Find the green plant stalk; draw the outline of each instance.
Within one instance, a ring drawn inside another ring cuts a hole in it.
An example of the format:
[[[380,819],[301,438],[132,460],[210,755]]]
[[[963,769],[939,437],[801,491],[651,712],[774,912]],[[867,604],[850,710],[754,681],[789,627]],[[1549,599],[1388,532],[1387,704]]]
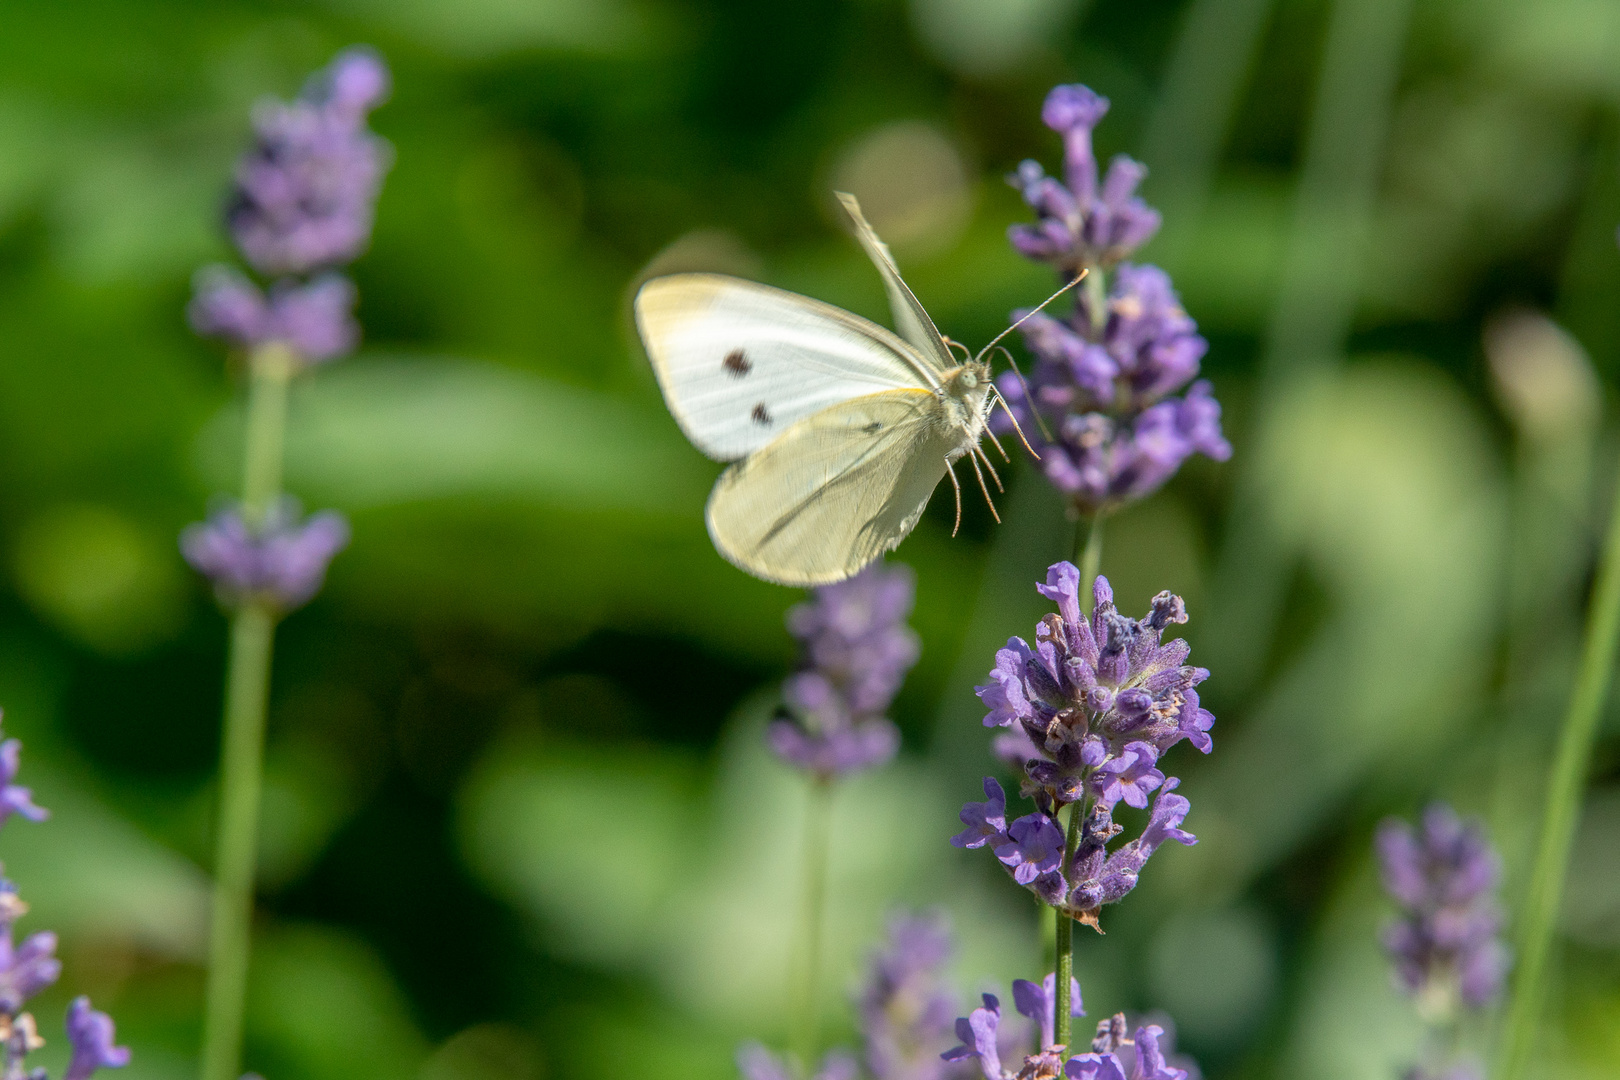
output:
[[[1072,1028],[1071,1005],[1071,983],[1073,971],[1073,938],[1074,920],[1061,908],[1053,908],[1056,921],[1056,953],[1054,999],[1054,1044],[1066,1047],[1070,1046]],[[1080,828],[1085,816],[1082,802],[1071,803],[1062,866],[1066,874],[1079,839]]]
[[[1103,535],[1103,515],[1099,513],[1088,519],[1083,516],[1077,524],[1074,556],[1080,573],[1080,604],[1083,611],[1089,612],[1092,606],[1093,582],[1099,572]]]
[[[820,1037],[820,982],[829,849],[830,813],[833,782],[828,776],[814,776],[811,782],[807,810],[805,841],[805,889],[803,909],[803,977],[799,1015],[798,1048],[807,1076],[814,1072]]]
[[[263,602],[249,601],[233,614],[230,630],[228,668],[223,718],[220,786],[201,1076],[203,1080],[236,1080],[239,1075],[251,927],[264,737],[276,613]],[[250,529],[261,526],[280,493],[288,383],[297,366],[297,357],[284,347],[272,345],[253,352],[246,424],[242,514]]]
[[[1600,562],[1574,688],[1558,742],[1533,869],[1520,919],[1519,956],[1511,1000],[1498,1049],[1498,1080],[1522,1080],[1535,1047],[1546,992],[1547,970],[1576,826],[1598,724],[1610,688],[1620,637],[1620,495],[1617,491]]]

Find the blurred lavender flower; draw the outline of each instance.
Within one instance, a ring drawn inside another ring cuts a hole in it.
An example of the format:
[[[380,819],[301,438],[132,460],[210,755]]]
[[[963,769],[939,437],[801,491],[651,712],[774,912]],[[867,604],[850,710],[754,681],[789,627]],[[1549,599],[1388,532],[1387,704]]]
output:
[[[29,820],[37,822],[45,820],[49,815],[48,811],[33,803],[31,788],[14,783],[20,767],[21,742],[13,737],[0,742],[0,824],[4,823],[12,814],[17,814]]]
[[[882,764],[892,758],[899,746],[899,731],[884,715],[919,652],[917,637],[904,622],[914,602],[915,576],[902,564],[876,563],[846,581],[818,588],[809,602],[794,607],[788,614],[788,630],[801,642],[804,667],[785,682],[783,690],[789,717],[774,720],[766,734],[770,746],[782,760],[827,779]]]
[[[348,354],[358,344],[360,328],[352,313],[358,296],[352,281],[337,273],[326,273],[305,284],[286,278],[271,286],[268,296],[241,273],[229,267],[214,264],[199,271],[188,313],[192,326],[199,334],[221,338],[249,348],[277,341],[293,350],[305,362],[318,363]]]
[[[887,942],[871,958],[866,981],[858,999],[859,1026],[864,1040],[864,1062],[874,1080],[943,1080],[949,1070],[939,1055],[950,1044],[957,1004],[956,997],[944,984],[944,970],[954,949],[943,915],[900,915],[891,920]]]
[[[250,529],[237,506],[230,506],[213,514],[208,521],[190,525],[181,533],[180,548],[189,564],[212,581],[222,603],[231,606],[260,601],[281,613],[305,604],[322,586],[330,560],[347,545],[350,534],[346,520],[334,511],[321,512],[299,523],[297,503],[288,497],[276,502],[259,530]]]
[[[805,1080],[795,1058],[780,1058],[761,1044],[750,1042],[739,1047],[736,1058],[737,1065],[743,1080]],[[859,1070],[856,1059],[845,1050],[835,1049],[825,1055],[820,1066],[808,1080],[855,1080]]]
[[[72,1048],[72,1057],[62,1080],[87,1080],[98,1068],[118,1068],[128,1064],[131,1056],[129,1048],[114,1045],[115,1025],[107,1014],[92,1009],[88,997],[79,996],[71,1003],[66,1019],[66,1029]]]
[[[966,803],[959,817],[966,828],[951,841],[962,849],[990,845],[1018,882],[1079,920],[1095,927],[1100,906],[1119,900],[1135,887],[1141,868],[1160,845],[1169,840],[1191,845],[1197,838],[1179,827],[1191,807],[1157,765],[1168,748],[1185,739],[1208,754],[1214,716],[1201,707],[1195,688],[1210,672],[1183,664],[1190,651],[1184,640],[1161,641],[1166,626],[1188,621],[1181,598],[1161,592],[1141,620],[1119,614],[1106,578],[1098,577],[1093,586],[1095,609],[1088,620],[1080,611],[1078,570],[1068,562],[1053,564],[1038,591],[1059,607],[1038,625],[1035,647],[1015,636],[997,654],[989,682],[976,691],[989,710],[984,725],[1012,729],[997,741],[997,752],[1025,774],[1021,793],[1034,799],[1038,812],[1006,825],[1006,794],[992,777],[985,780],[986,801]],[[1111,819],[1119,802],[1149,810],[1149,821],[1139,837],[1109,852],[1108,843],[1124,830]],[[1073,803],[1082,817],[1077,842],[1066,866],[1062,864],[1064,839],[1056,817],[1063,806]]]
[[[1422,1011],[1435,1019],[1448,1019],[1459,1005],[1480,1009],[1493,1001],[1500,991],[1508,964],[1508,951],[1498,938],[1502,921],[1494,896],[1500,876],[1500,860],[1477,822],[1464,823],[1448,806],[1436,802],[1425,811],[1419,829],[1397,819],[1386,820],[1379,828],[1376,843],[1385,890],[1402,909],[1401,919],[1386,930],[1383,943],[1393,962],[1398,986],[1418,999]]]
[[[0,878],[0,1014],[14,1018],[29,999],[55,983],[61,972],[61,964],[54,956],[58,938],[52,931],[38,931],[30,935],[19,945],[14,945],[13,926],[28,910],[28,905],[21,900],[11,882]]]
[[[1220,429],[1220,408],[1207,381],[1195,383],[1183,398],[1170,397],[1195,377],[1208,344],[1181,306],[1167,274],[1153,266],[1118,265],[1157,231],[1160,217],[1133,194],[1146,169],[1126,157],[1116,157],[1099,189],[1090,133],[1108,109],[1108,102],[1084,86],[1059,86],[1050,93],[1042,115],[1047,125],[1063,134],[1066,150],[1064,183],[1047,176],[1036,162],[1026,160],[1009,180],[1038,214],[1037,223],[1012,227],[1010,241],[1026,257],[1051,264],[1066,283],[1085,270],[1092,276],[1066,316],[1033,315],[1021,330],[1037,360],[1027,387],[1013,372],[1004,373],[997,384],[1019,426],[1033,439],[1039,436],[1042,467],[1051,482],[1085,514],[1105,512],[1156,491],[1195,452],[1224,461],[1232,452]],[[998,431],[1011,431],[1014,419],[999,414],[992,426]],[[1118,264],[1111,284],[1104,287],[1104,276]],[[1041,433],[1037,414],[1050,430],[1050,439]]]
[[[325,70],[315,75],[295,102],[264,101],[254,114],[255,144],[236,167],[236,188],[226,216],[230,231],[247,261],[265,275],[302,274],[351,261],[363,251],[370,239],[375,205],[382,180],[391,163],[391,148],[366,128],[367,114],[385,99],[390,89],[389,72],[380,57],[369,49],[351,48],[339,54]]]

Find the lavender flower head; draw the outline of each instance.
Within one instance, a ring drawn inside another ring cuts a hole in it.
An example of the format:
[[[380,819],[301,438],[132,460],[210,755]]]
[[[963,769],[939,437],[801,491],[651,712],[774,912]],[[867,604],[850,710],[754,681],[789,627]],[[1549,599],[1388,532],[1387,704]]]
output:
[[[1508,952],[1498,937],[1503,921],[1494,896],[1500,879],[1500,860],[1478,822],[1464,822],[1447,806],[1438,802],[1426,809],[1418,829],[1394,818],[1383,822],[1375,840],[1385,889],[1401,909],[1401,917],[1384,934],[1384,945],[1393,962],[1397,986],[1415,997],[1422,1012],[1433,1021],[1444,1022],[1454,1015],[1459,1005],[1476,1009],[1489,1005],[1499,994],[1508,965]]]
[[[35,822],[44,821],[49,815],[48,811],[33,802],[31,788],[14,783],[20,767],[21,742],[13,737],[0,742],[0,825],[14,814]]]
[[[187,562],[211,581],[222,603],[232,607],[252,602],[263,603],[281,614],[303,605],[319,591],[331,559],[348,544],[350,533],[345,519],[334,511],[322,512],[299,522],[296,501],[285,497],[276,503],[258,529],[249,528],[238,506],[229,506],[213,514],[208,521],[189,525],[181,534],[180,545]]]
[[[1125,157],[1116,158],[1099,188],[1090,135],[1109,107],[1107,101],[1084,86],[1058,86],[1047,99],[1042,118],[1065,138],[1066,157],[1063,183],[1046,175],[1038,164],[1027,160],[1009,180],[1037,213],[1037,223],[1014,226],[1009,234],[1014,247],[1027,257],[1051,264],[1066,283],[1085,270],[1091,275],[1065,315],[1033,314],[1021,331],[1036,360],[1028,386],[1012,372],[1004,373],[997,383],[1013,417],[998,415],[993,425],[997,431],[1012,431],[1014,420],[1030,439],[1040,438],[1039,453],[1047,478],[1085,514],[1105,513],[1159,489],[1193,453],[1225,461],[1232,451],[1220,428],[1220,409],[1207,382],[1195,382],[1183,398],[1172,396],[1195,378],[1208,345],[1182,307],[1168,276],[1160,268],[1120,263],[1157,231],[1160,217],[1133,194],[1145,168]],[[1107,286],[1103,278],[1117,265]]]
[[[254,113],[255,144],[236,167],[236,188],[227,212],[227,223],[237,245],[249,263],[266,275],[300,274],[353,261],[369,243],[380,184],[391,163],[391,148],[366,128],[367,114],[385,99],[390,89],[389,72],[380,57],[369,49],[351,48],[339,54],[325,70],[315,75],[295,102],[264,101]]]
[[[959,815],[966,828],[951,840],[962,849],[989,846],[1017,882],[1085,924],[1096,926],[1099,908],[1131,892],[1146,861],[1166,840],[1191,845],[1197,838],[1179,827],[1191,806],[1157,765],[1166,751],[1184,739],[1208,754],[1214,716],[1200,706],[1196,688],[1210,672],[1184,664],[1190,652],[1185,640],[1161,641],[1166,626],[1188,621],[1182,599],[1162,591],[1142,619],[1128,618],[1117,611],[1107,579],[1098,576],[1093,586],[1095,609],[1089,618],[1080,611],[1080,573],[1070,562],[1054,563],[1038,592],[1057,604],[1058,611],[1042,618],[1033,647],[1017,636],[998,652],[989,682],[976,690],[987,707],[985,726],[1008,729],[995,743],[998,755],[1025,773],[1020,793],[1033,799],[1036,812],[1007,823],[1005,792],[994,778],[984,780],[985,802],[968,802]],[[1110,851],[1109,845],[1124,829],[1112,820],[1119,803],[1149,811],[1147,825],[1137,838]],[[1057,812],[1070,803],[1081,818],[1076,843],[1065,865],[1065,840]]]
[[[249,349],[275,342],[286,346],[307,364],[326,361],[351,353],[359,341],[360,328],[352,313],[358,296],[351,280],[337,273],[326,273],[305,284],[287,278],[273,284],[267,293],[239,272],[219,264],[203,268],[197,275],[188,314],[193,329],[201,335],[221,338]]]
[[[891,920],[887,942],[871,958],[865,983],[858,1000],[859,1025],[864,1041],[864,1059],[869,1074],[877,1080],[944,1080],[949,1070],[940,1053],[951,1044],[957,999],[944,983],[944,970],[955,949],[943,915],[900,915]]]
[[[876,563],[846,581],[818,588],[809,602],[794,607],[788,614],[788,629],[802,645],[803,667],[783,684],[788,717],[774,720],[767,731],[768,744],[783,761],[828,779],[882,764],[892,758],[899,746],[899,730],[884,715],[919,653],[917,637],[905,623],[914,602],[915,576],[903,564]]]
[[[1053,1044],[1055,977],[1049,974],[1040,986],[1021,979],[1012,983],[1016,1011],[1033,1021],[1039,1040],[1016,1071],[1003,1064],[1002,1057],[1007,1051],[1000,1001],[994,994],[983,994],[983,1005],[955,1022],[959,1045],[944,1053],[945,1061],[976,1061],[985,1080],[1056,1080],[1060,1075],[1071,1080],[1189,1080],[1189,1069],[1170,1062],[1172,1041],[1163,1028],[1154,1024],[1139,1025],[1132,1038],[1124,1014],[1117,1014],[1100,1022],[1088,1053],[1065,1055],[1069,1047]],[[1071,1011],[1073,1016],[1084,1016],[1078,982],[1071,984]]]

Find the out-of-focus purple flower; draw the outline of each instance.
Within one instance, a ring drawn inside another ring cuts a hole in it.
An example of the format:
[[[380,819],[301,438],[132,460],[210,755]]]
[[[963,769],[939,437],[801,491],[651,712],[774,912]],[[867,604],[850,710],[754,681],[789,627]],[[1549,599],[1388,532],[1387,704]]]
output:
[[[11,882],[0,878],[0,1014],[14,1018],[29,999],[55,983],[61,972],[61,964],[54,956],[58,938],[51,931],[38,931],[30,935],[19,945],[14,945],[13,924],[28,912],[28,907],[20,898]]]
[[[848,580],[816,589],[811,600],[790,610],[787,627],[802,645],[803,665],[782,687],[789,715],[773,722],[767,732],[768,744],[784,761],[828,779],[888,762],[899,748],[899,731],[884,715],[919,653],[917,637],[905,623],[914,599],[914,574],[902,564],[876,563]]]
[[[738,1048],[736,1062],[743,1080],[805,1080],[796,1060],[779,1057],[760,1044],[748,1041]],[[858,1070],[856,1059],[845,1050],[835,1049],[825,1055],[820,1066],[809,1080],[855,1080]]]
[[[1042,111],[1043,122],[1063,137],[1065,152],[1064,182],[1048,177],[1037,162],[1026,159],[1008,179],[1038,216],[1035,224],[1013,226],[1008,233],[1013,246],[1027,257],[1056,265],[1073,275],[1087,267],[1112,267],[1157,233],[1161,217],[1134,194],[1147,169],[1124,155],[1114,158],[1099,188],[1097,163],[1092,146],[1092,132],[1108,111],[1110,102],[1083,85],[1060,85],[1049,93]]]
[[[1214,717],[1201,707],[1195,688],[1210,673],[1185,663],[1190,651],[1184,640],[1163,641],[1165,628],[1188,621],[1183,601],[1167,591],[1156,596],[1142,619],[1120,615],[1105,577],[1091,583],[1095,607],[1089,618],[1081,611],[1079,570],[1067,561],[1052,565],[1039,591],[1058,607],[1038,624],[1034,646],[1015,636],[999,651],[989,681],[976,690],[988,710],[984,725],[1012,729],[997,741],[997,754],[1024,770],[1023,794],[1033,797],[1040,813],[1025,819],[1021,836],[1006,827],[1005,794],[995,780],[986,780],[987,803],[967,803],[960,816],[967,829],[952,839],[957,847],[991,846],[1020,883],[1083,922],[1095,925],[1099,906],[1119,900],[1134,887],[1143,864],[1165,840],[1191,845],[1197,838],[1179,827],[1190,807],[1159,767],[1164,752],[1184,739],[1209,753]],[[1078,842],[1067,865],[1052,865],[1045,849],[1058,832],[1057,813],[1071,803],[1082,816]],[[1108,844],[1123,830],[1111,820],[1117,803],[1146,809],[1152,802],[1149,821],[1141,836],[1109,853]]]
[[[322,512],[300,522],[296,502],[284,497],[274,505],[260,528],[251,529],[236,506],[227,507],[213,514],[208,521],[191,525],[181,534],[180,547],[189,564],[212,581],[222,602],[232,606],[250,602],[264,603],[280,612],[289,611],[309,601],[322,586],[330,560],[347,545],[350,534],[346,520],[334,511]]]
[[[1042,119],[1065,138],[1065,169],[1062,183],[1028,160],[1009,179],[1037,214],[1036,223],[1011,227],[1012,245],[1027,257],[1050,264],[1065,283],[1085,272],[1094,276],[1063,316],[1015,312],[1036,362],[1028,386],[1011,371],[997,381],[1011,415],[998,414],[993,425],[998,432],[1018,426],[1030,439],[1041,438],[1038,451],[1048,479],[1085,514],[1103,513],[1155,491],[1195,452],[1224,461],[1232,452],[1220,429],[1220,409],[1207,382],[1197,382],[1183,398],[1170,397],[1196,377],[1207,343],[1181,305],[1167,274],[1154,267],[1122,263],[1158,230],[1160,216],[1133,194],[1146,169],[1128,158],[1115,158],[1100,186],[1091,133],[1107,111],[1109,102],[1082,85],[1057,86],[1048,97]]]
[[[87,1080],[97,1069],[123,1067],[129,1063],[131,1055],[129,1048],[115,1045],[115,1025],[109,1016],[92,1008],[88,997],[78,996],[71,1004],[66,1017],[66,1030],[72,1049],[72,1057],[62,1080]]]
[[[1494,898],[1500,875],[1500,859],[1488,841],[1480,822],[1463,822],[1449,806],[1436,802],[1425,811],[1419,829],[1395,818],[1380,825],[1375,844],[1386,890],[1402,909],[1400,920],[1386,930],[1383,943],[1394,964],[1397,983],[1431,1010],[1446,1014],[1460,1004],[1477,1009],[1490,1003],[1500,991],[1508,965],[1508,952],[1499,938],[1501,915]]]
[[[886,944],[873,954],[857,1005],[867,1070],[875,1080],[941,1080],[948,1072],[940,1054],[950,1043],[958,1001],[944,981],[944,970],[954,949],[943,915],[901,915],[892,919]]]
[[[275,342],[292,349],[304,362],[317,363],[351,353],[359,340],[360,328],[352,313],[358,295],[351,281],[338,273],[326,273],[305,284],[285,278],[272,286],[267,297],[253,282],[229,267],[214,264],[199,272],[188,312],[193,328],[201,335],[219,337],[248,348]]]
[[[363,251],[370,239],[376,198],[392,157],[389,145],[366,129],[367,115],[387,96],[390,78],[381,58],[369,49],[355,48],[341,52],[328,68],[316,75],[295,102],[262,101],[254,113],[255,144],[237,165],[235,191],[226,215],[229,228],[243,256],[258,270],[266,275],[300,274],[349,262]]]
[[[15,783],[20,766],[21,742],[14,738],[9,738],[0,743],[0,825],[14,814],[35,822],[44,821],[50,813],[33,802],[31,788]]]

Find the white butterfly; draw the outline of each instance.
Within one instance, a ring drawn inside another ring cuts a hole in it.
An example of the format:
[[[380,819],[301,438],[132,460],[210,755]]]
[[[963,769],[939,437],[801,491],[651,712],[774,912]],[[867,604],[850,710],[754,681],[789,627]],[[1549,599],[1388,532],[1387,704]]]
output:
[[[709,533],[720,555],[756,577],[785,585],[808,586],[844,580],[901,542],[916,525],[942,475],[952,475],[960,521],[960,491],[951,463],[968,453],[978,473],[989,408],[998,400],[989,365],[971,357],[959,360],[901,277],[886,246],[866,223],[854,196],[838,193],[860,241],[884,279],[899,334],[834,306],[772,287],[717,274],[680,274],[652,279],[639,290],[635,304],[637,324],[670,411],[696,447],[714,459],[733,462],[714,487],[706,511]]]

